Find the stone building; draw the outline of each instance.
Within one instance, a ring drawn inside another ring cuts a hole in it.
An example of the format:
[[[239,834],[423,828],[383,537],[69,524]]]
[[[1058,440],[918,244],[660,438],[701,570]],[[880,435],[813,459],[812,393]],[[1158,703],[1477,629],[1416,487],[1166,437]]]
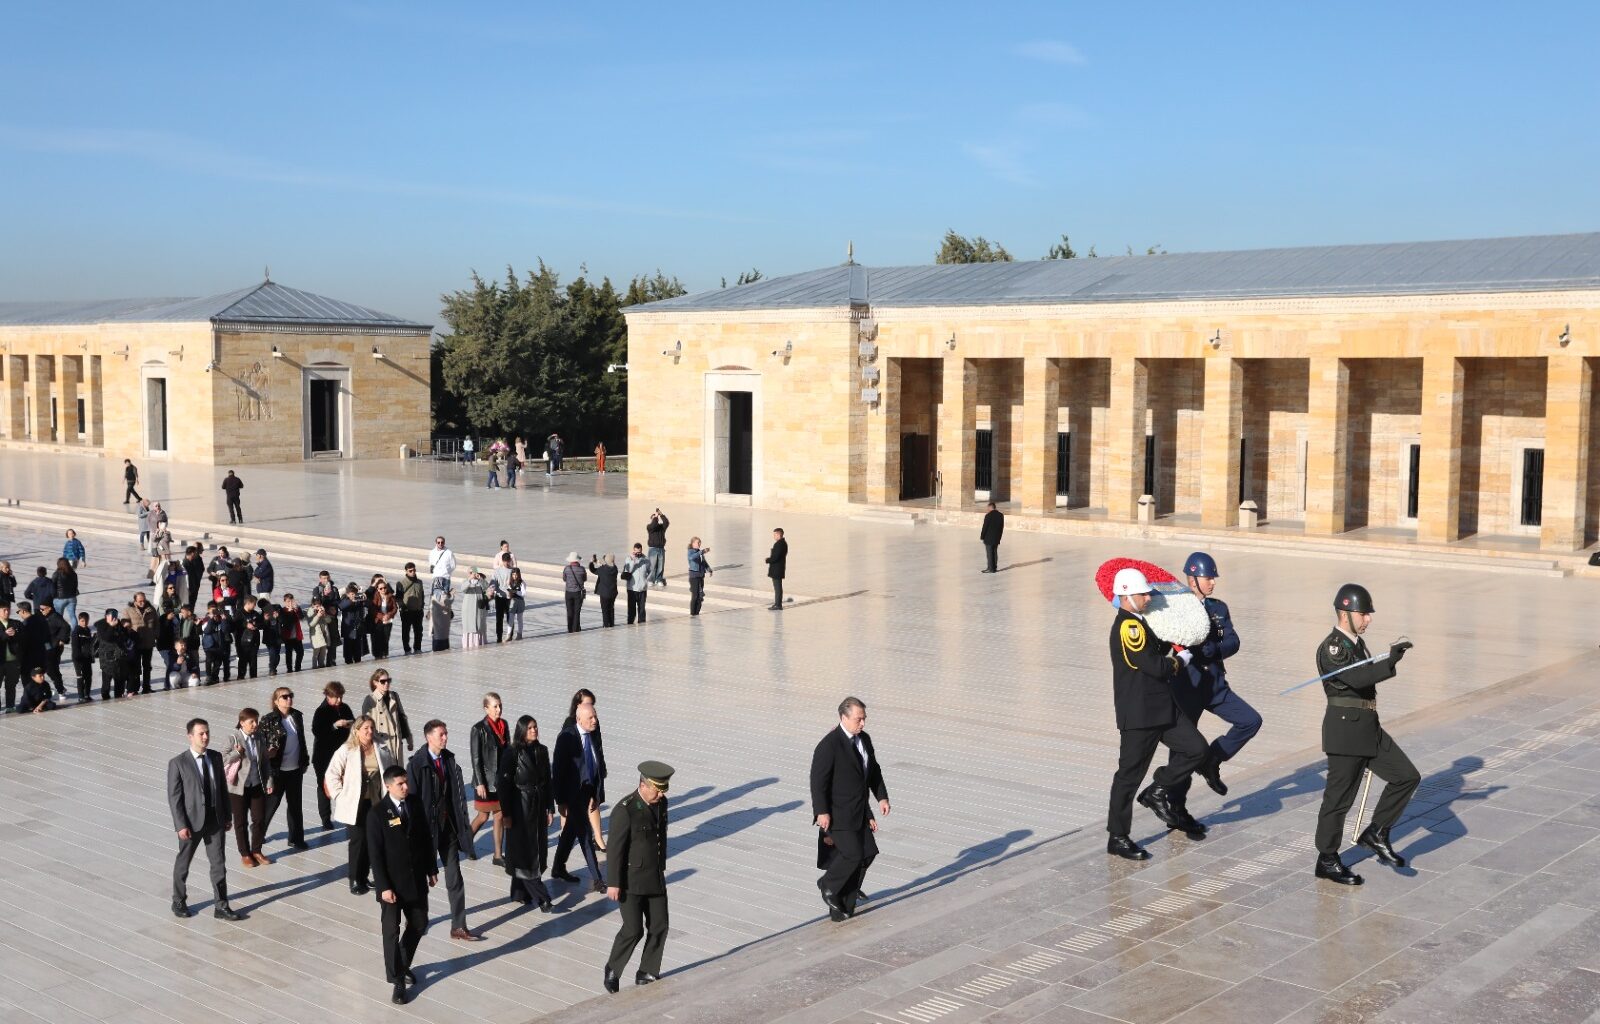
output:
[[[1473,535],[1568,552],[1593,542],[1600,519],[1600,438],[1595,429],[1595,364],[1600,355],[1600,234],[1144,256],[1021,263],[873,268],[849,264],[629,308],[630,488],[648,497],[839,512],[870,506],[968,508],[989,497],[1046,520],[1080,519],[1234,527],[1253,506],[1256,523],[1315,536],[1353,531],[1443,543]]]
[[[235,292],[205,298],[0,303],[0,446],[233,465],[325,458],[395,457],[401,445],[415,445],[430,435],[430,327],[268,281]]]

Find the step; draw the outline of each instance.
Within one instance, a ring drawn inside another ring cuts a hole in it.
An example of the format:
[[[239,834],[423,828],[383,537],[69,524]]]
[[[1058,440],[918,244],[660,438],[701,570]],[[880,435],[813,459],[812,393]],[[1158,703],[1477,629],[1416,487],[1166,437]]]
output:
[[[921,512],[888,508],[869,508],[854,513],[849,517],[851,522],[857,522],[914,527],[924,522]]]

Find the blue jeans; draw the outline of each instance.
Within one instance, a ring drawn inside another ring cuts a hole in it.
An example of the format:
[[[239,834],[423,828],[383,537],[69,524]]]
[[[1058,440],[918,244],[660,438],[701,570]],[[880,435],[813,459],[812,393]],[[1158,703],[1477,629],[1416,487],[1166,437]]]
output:
[[[490,488],[499,488],[499,484],[498,473],[492,469],[488,474],[487,486]]]
[[[648,558],[650,569],[649,581],[653,583],[664,583],[664,568],[665,552],[664,548],[650,547],[648,551]]]
[[[69,626],[76,626],[76,598],[68,598],[64,599],[55,599],[51,602],[56,612],[62,616]]]

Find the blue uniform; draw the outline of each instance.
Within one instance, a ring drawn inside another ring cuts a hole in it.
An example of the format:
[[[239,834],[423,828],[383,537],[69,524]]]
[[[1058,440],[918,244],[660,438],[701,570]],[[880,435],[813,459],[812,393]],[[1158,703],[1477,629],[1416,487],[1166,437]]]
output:
[[[1219,762],[1230,760],[1260,729],[1263,719],[1252,706],[1230,689],[1224,661],[1239,651],[1240,640],[1233,626],[1228,606],[1217,598],[1204,598],[1203,603],[1211,620],[1210,636],[1200,644],[1190,648],[1194,655],[1187,669],[1187,681],[1180,677],[1172,686],[1180,708],[1190,720],[1197,722],[1202,712],[1208,711],[1230,724],[1230,730],[1210,743],[1213,758]],[[1176,789],[1179,794],[1186,794],[1190,781],[1186,778]]]

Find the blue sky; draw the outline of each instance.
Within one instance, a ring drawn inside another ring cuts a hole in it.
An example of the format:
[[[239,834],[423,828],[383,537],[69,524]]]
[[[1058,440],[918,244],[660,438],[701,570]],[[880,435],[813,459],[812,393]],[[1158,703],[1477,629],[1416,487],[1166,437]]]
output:
[[[770,276],[842,262],[849,239],[864,264],[928,263],[946,227],[999,240],[1020,258],[1038,258],[1064,230],[1080,251],[1159,243],[1174,251],[1600,230],[1600,4],[1430,3],[1366,5],[1026,4],[596,5],[342,3],[9,5],[0,97],[0,300],[208,294],[248,285],[269,264],[277,281],[434,322],[439,293],[541,258],[569,277],[581,266],[619,282],[659,267],[698,291],[755,265]]]

